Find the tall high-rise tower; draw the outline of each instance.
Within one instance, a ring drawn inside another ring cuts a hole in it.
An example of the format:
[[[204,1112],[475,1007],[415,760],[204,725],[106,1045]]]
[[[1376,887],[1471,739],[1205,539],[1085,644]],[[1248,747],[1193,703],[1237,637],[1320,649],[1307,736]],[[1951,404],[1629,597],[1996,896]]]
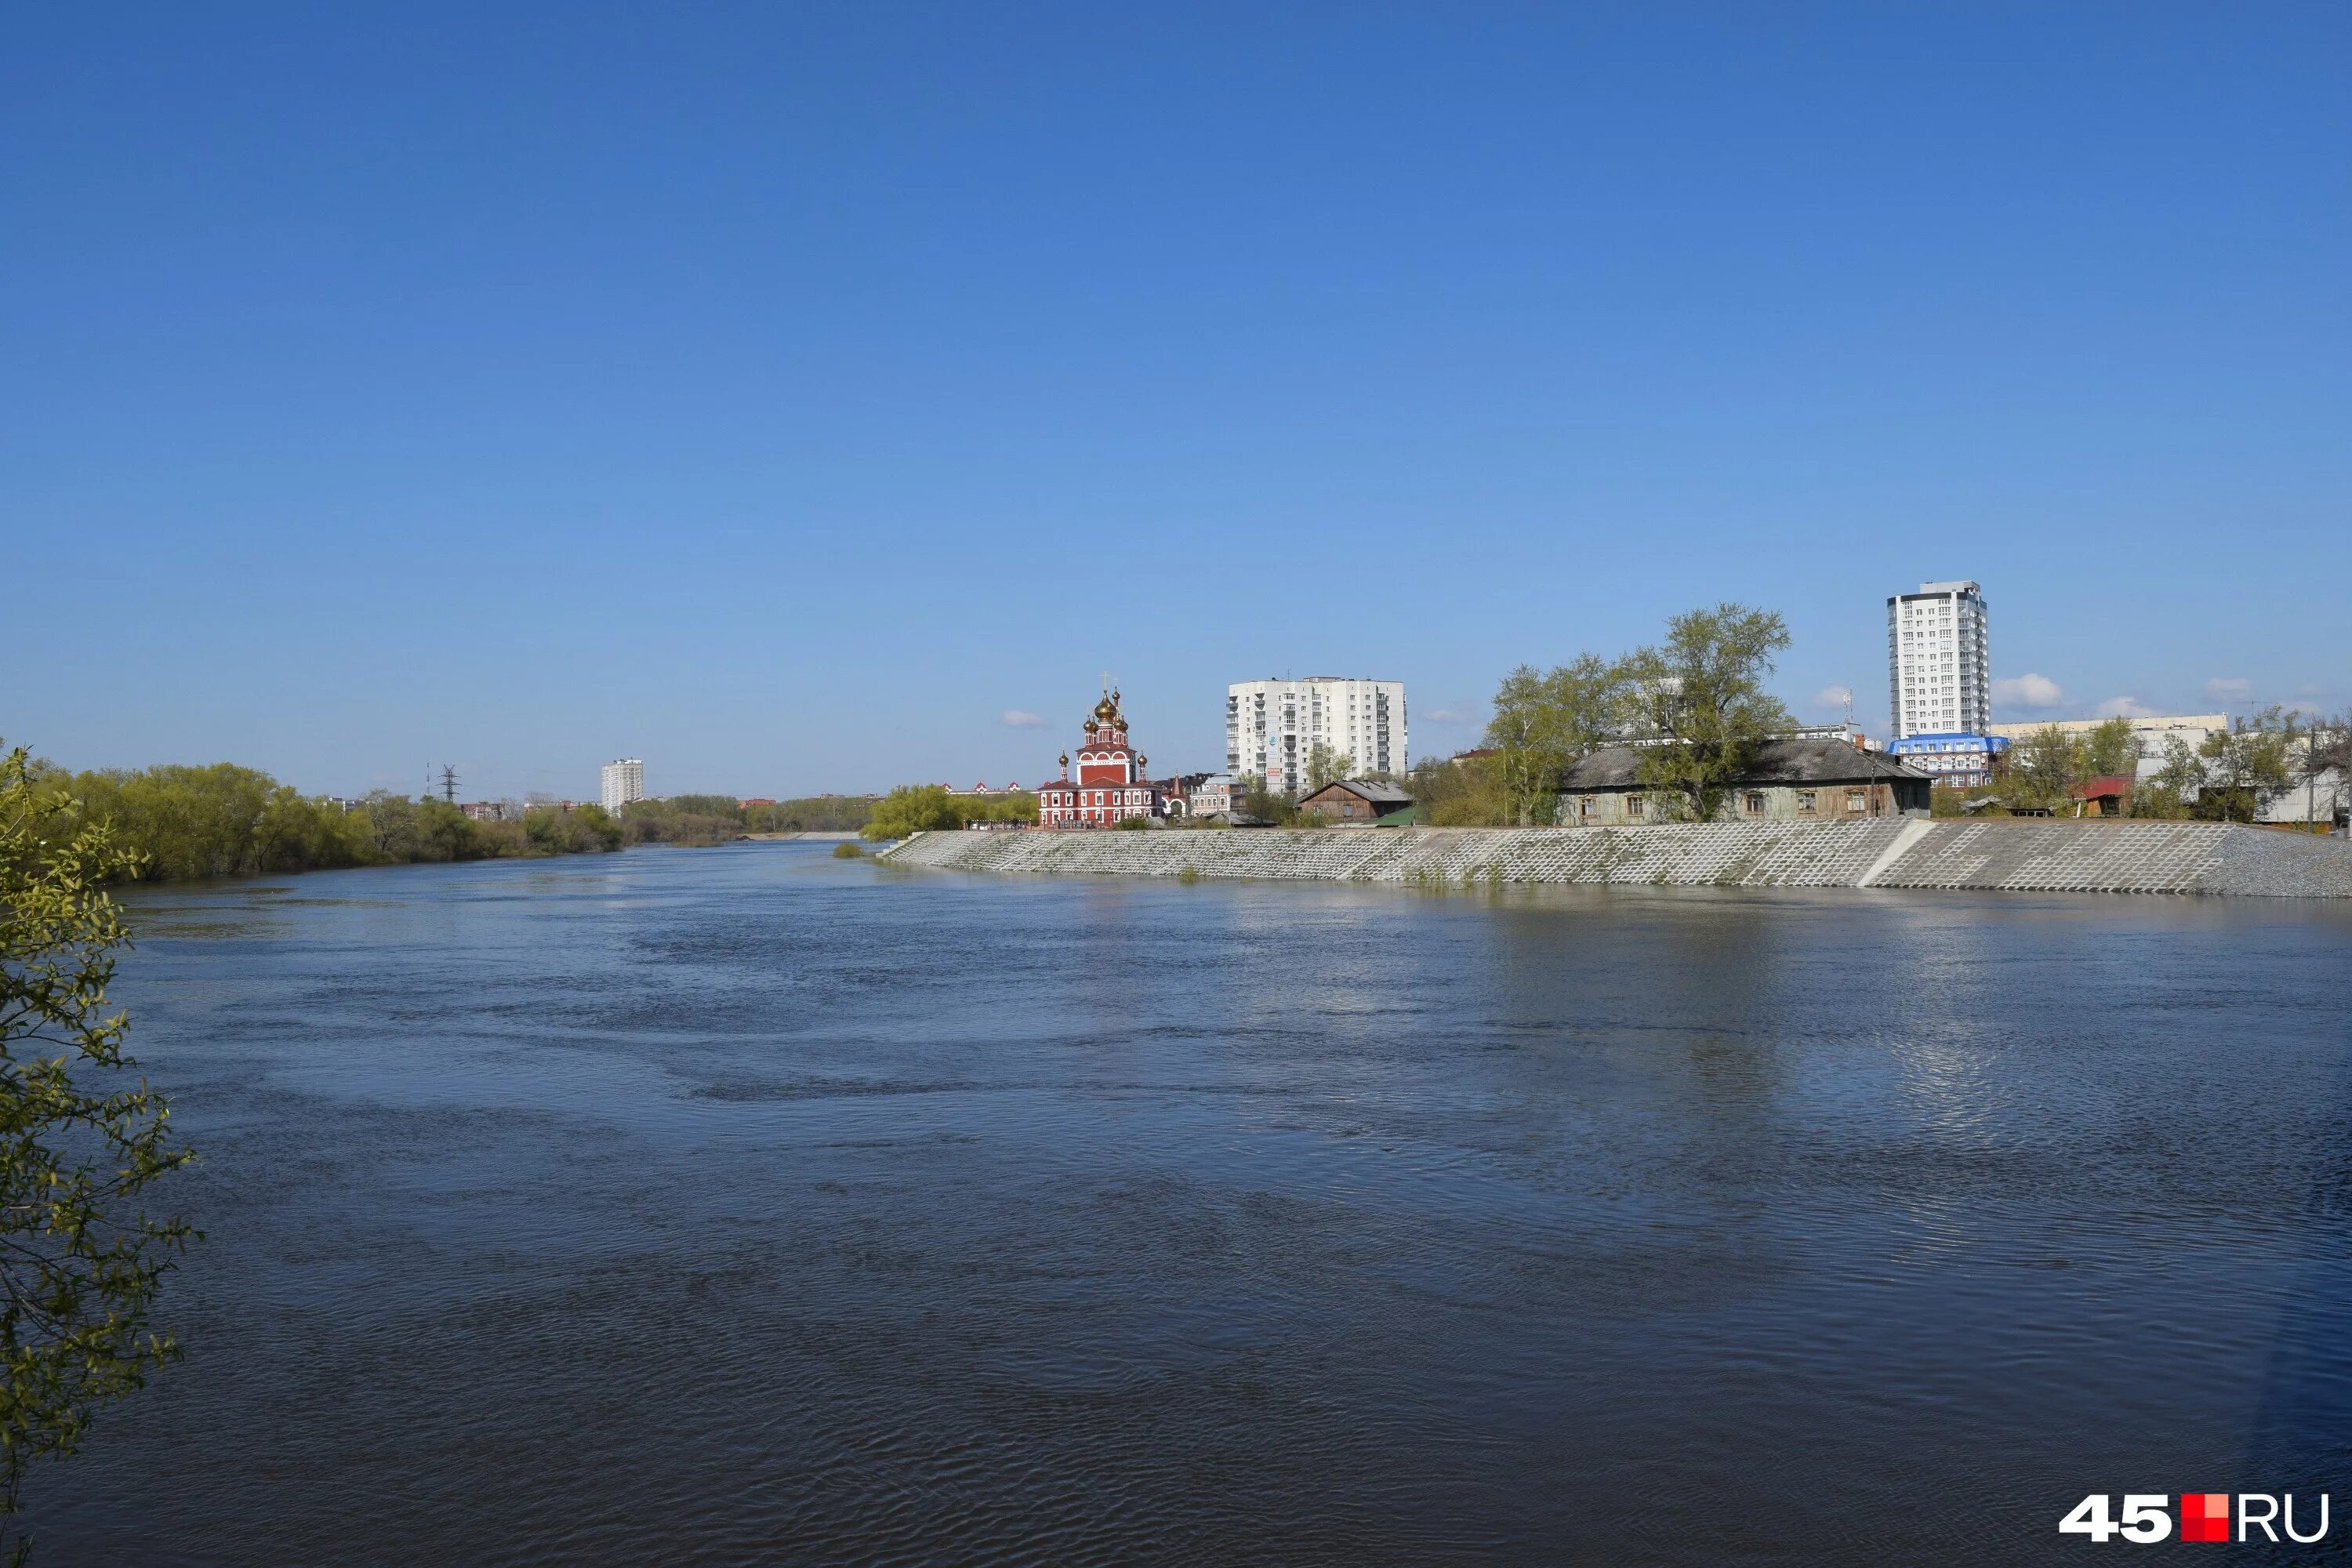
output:
[[[1895,595],[1887,600],[1890,678],[1890,710],[1894,740],[1922,733],[1984,733],[1990,722],[1987,611],[1979,584],[1972,581],[1924,582],[1917,593]]]
[[[644,764],[641,759],[618,759],[604,764],[602,773],[602,805],[606,811],[616,813],[628,804],[645,799]]]

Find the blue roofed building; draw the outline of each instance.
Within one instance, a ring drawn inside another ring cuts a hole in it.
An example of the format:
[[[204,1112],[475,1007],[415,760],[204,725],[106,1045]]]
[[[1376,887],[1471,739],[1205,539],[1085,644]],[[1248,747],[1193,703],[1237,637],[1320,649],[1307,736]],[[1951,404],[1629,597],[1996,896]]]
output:
[[[1891,742],[1886,750],[1914,770],[1929,774],[1937,782],[1965,787],[1990,783],[2011,744],[2010,738],[1963,731],[1921,732]]]

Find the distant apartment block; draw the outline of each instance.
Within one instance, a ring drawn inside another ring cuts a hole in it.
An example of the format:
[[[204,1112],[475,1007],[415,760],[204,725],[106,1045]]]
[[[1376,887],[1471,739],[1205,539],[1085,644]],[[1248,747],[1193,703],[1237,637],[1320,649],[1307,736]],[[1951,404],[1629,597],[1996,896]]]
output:
[[[641,759],[618,759],[604,764],[602,773],[602,805],[607,812],[618,812],[625,805],[646,798],[644,782],[644,764]]]
[[[1892,734],[1897,742],[1917,734],[1984,734],[1990,724],[1987,610],[1979,585],[1973,581],[1924,582],[1917,593],[1895,595],[1887,599]]]
[[[1322,744],[1333,758],[1347,757],[1349,773],[1360,776],[1375,773],[1402,775],[1410,768],[1405,691],[1402,682],[1333,677],[1310,677],[1298,679],[1268,679],[1232,684],[1228,693],[1226,772],[1235,776],[1260,775],[1272,789],[1294,795],[1305,787],[1316,747]]]

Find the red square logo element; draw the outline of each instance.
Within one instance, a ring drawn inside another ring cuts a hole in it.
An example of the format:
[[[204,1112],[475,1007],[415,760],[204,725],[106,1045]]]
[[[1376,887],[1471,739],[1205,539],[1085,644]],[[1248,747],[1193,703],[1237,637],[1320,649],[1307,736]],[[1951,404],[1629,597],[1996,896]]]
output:
[[[2228,1494],[2211,1493],[2192,1493],[2180,1495],[2180,1539],[2186,1542],[2226,1542],[2229,1538],[2230,1499]]]

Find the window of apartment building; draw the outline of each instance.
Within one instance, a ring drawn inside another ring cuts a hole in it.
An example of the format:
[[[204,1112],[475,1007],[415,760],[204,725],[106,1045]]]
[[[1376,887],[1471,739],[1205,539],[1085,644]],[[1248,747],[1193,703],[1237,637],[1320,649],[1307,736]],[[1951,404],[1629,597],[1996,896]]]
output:
[[[1797,795],[1797,809],[1801,814],[1811,814],[1816,811],[1817,800],[1817,793],[1811,791],[1800,791]]]
[[[1639,795],[1629,795],[1625,796],[1624,810],[1627,817],[1638,819],[1644,816],[1645,806],[1645,798]]]
[[[1857,812],[1864,811],[1867,805],[1866,791],[1860,789],[1851,789],[1846,792],[1846,809],[1850,812]]]
[[[1580,818],[1590,818],[1594,815],[1597,807],[1597,802],[1593,797],[1587,796],[1578,799],[1578,814]]]
[[[1744,806],[1747,816],[1760,816],[1766,811],[1766,797],[1763,793],[1751,791],[1745,795]]]

